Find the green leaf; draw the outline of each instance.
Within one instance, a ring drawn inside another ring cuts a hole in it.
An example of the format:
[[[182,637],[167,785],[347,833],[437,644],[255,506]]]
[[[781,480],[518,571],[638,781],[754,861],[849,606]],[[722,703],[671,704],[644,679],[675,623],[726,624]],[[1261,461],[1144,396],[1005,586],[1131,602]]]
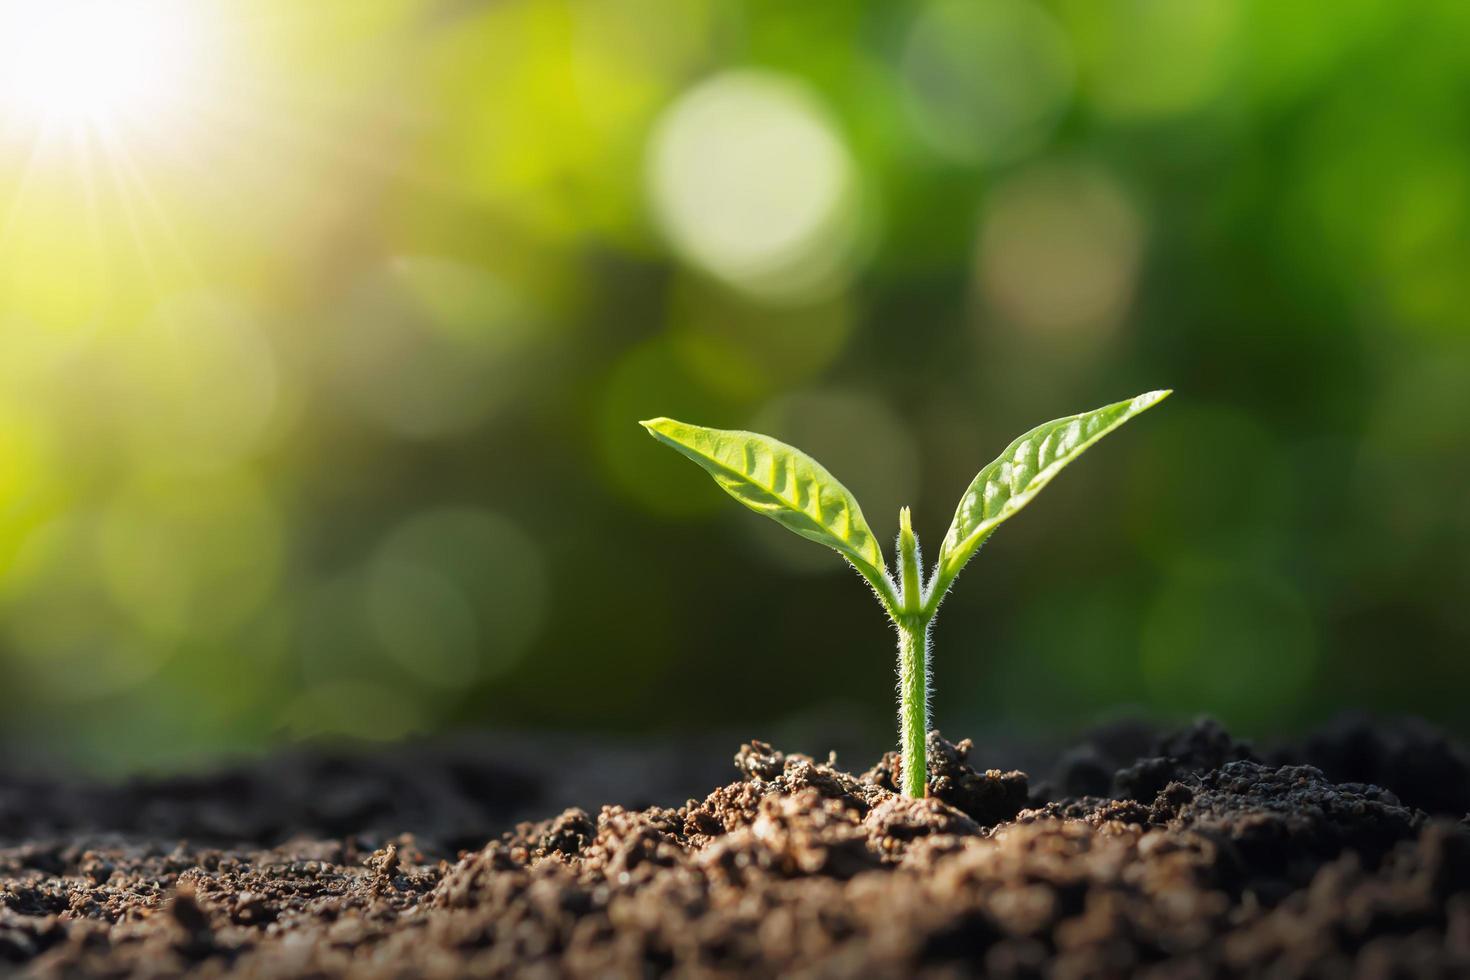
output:
[[[1171,394],[1169,390],[1148,392],[1133,399],[1046,423],[1017,438],[998,458],[980,471],[961,499],[950,528],[942,544],[931,594],[935,603],[962,568],[997,527],[1024,507],[1064,468],[1104,436]]]
[[[743,431],[706,428],[663,418],[640,422],[655,438],[677,450],[706,469],[723,489],[745,506],[776,521],[801,536],[834,548],[883,593],[877,582],[887,580],[882,552],[853,495],[820,464],[799,450],[764,435]]]

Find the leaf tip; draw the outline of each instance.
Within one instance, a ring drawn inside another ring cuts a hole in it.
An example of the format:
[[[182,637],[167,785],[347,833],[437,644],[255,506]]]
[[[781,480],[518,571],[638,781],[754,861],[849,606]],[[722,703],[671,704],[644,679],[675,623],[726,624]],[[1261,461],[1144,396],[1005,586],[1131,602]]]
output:
[[[641,420],[637,423],[651,433],[656,433],[674,422],[664,416],[646,420]]]
[[[1159,389],[1142,394],[1134,398],[1132,407],[1136,411],[1141,411],[1150,407],[1165,399],[1173,393],[1173,389]]]

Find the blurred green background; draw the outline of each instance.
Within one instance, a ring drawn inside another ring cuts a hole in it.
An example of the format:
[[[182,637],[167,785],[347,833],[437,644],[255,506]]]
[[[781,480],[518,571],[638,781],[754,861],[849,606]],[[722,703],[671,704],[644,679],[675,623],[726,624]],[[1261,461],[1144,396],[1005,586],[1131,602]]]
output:
[[[103,770],[161,767],[313,735],[393,738],[469,725],[673,733],[729,726],[757,734],[790,717],[831,716],[885,738],[892,724],[893,638],[864,584],[833,555],[745,512],[634,424],[654,414],[765,431],[810,451],[852,488],[883,538],[909,503],[921,538],[936,546],[963,486],[1014,436],[1038,422],[1164,386],[1178,394],[1072,469],[966,571],[936,625],[936,724],[955,735],[997,725],[1022,734],[1075,727],[1128,708],[1166,717],[1211,711],[1245,734],[1292,731],[1345,706],[1417,712],[1464,730],[1470,656],[1470,4],[1387,0],[939,0],[923,3],[156,0],[59,4],[64,23],[11,0],[0,25],[0,287],[0,736]]]

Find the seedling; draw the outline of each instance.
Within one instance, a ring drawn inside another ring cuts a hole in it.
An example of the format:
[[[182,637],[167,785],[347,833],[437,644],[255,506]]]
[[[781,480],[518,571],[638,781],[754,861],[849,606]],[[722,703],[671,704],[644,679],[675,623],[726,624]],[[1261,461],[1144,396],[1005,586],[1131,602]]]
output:
[[[889,571],[879,545],[853,495],[820,464],[799,450],[764,435],[743,431],[711,429],[662,418],[640,422],[653,436],[703,466],[723,489],[745,506],[776,521],[797,534],[834,549],[868,581],[898,632],[899,711],[902,790],[912,798],[926,795],[926,741],[931,684],[929,633],[939,606],[960,571],[1000,524],[1026,506],[1060,471],[1107,434],[1171,394],[1162,389],[1084,413],[1048,422],[1019,437],[994,461],[981,470],[962,496],[927,583],[921,584],[920,551],[907,506],[899,510],[898,580]]]

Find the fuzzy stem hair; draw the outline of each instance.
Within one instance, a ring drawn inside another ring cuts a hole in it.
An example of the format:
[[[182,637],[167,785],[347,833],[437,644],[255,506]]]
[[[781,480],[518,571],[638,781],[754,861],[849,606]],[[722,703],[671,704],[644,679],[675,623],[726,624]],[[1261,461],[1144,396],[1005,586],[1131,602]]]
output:
[[[928,726],[929,675],[928,624],[909,620],[899,624],[899,661],[901,769],[900,788],[905,795],[917,798],[927,796],[927,774],[926,743]]]
[[[918,541],[912,529],[910,510],[906,506],[900,510],[900,530],[897,547],[901,591],[900,608],[893,617],[899,634],[899,709],[901,768],[900,789],[911,798],[927,796],[927,770],[926,747],[930,690],[929,646],[928,637],[932,615],[924,612],[925,599],[921,586],[921,560]]]

